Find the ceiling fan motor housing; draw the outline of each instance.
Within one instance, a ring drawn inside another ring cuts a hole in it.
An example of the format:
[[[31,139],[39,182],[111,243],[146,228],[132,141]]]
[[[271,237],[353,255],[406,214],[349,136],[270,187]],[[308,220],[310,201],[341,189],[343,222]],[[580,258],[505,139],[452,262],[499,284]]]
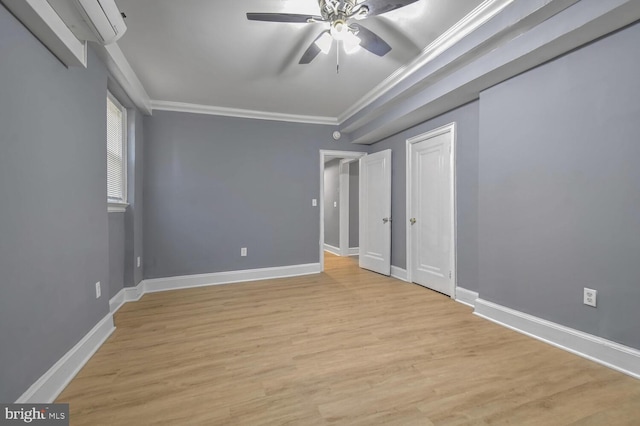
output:
[[[345,21],[352,15],[356,6],[356,0],[319,0],[319,5],[321,10],[321,14],[324,20],[331,22],[338,20]]]

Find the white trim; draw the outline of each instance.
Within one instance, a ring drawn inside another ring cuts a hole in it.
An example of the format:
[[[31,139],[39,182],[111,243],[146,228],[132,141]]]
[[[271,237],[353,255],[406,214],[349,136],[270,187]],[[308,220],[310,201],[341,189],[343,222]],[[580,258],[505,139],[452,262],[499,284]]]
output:
[[[144,280],[134,287],[126,287],[123,289],[125,293],[124,297],[126,302],[134,301],[138,301],[146,293],[145,289]]]
[[[338,121],[340,125],[375,101],[415,72],[436,58],[442,53],[484,24],[499,13],[515,0],[485,0],[484,2],[441,35],[423,50],[419,56],[408,64],[402,66],[338,116]]]
[[[476,307],[476,301],[479,297],[479,293],[461,287],[457,287],[456,292],[456,298],[455,300],[471,307]]]
[[[47,1],[37,0],[3,0],[2,2],[23,24],[27,28],[66,66],[87,66],[87,43],[78,39],[67,26],[57,13]]]
[[[350,171],[349,163],[354,159],[344,159],[339,161],[339,246],[340,256],[348,256],[349,252],[349,201]]]
[[[107,89],[107,99],[120,110],[122,116],[121,120],[122,132],[121,136],[122,162],[122,198],[118,199],[114,197],[108,200],[108,212],[123,212],[126,210],[128,197],[128,111],[114,95]]]
[[[324,245],[324,250],[338,256],[342,256],[340,249],[336,247],[326,243]]]
[[[105,64],[109,73],[117,82],[127,94],[131,100],[144,114],[151,115],[152,112],[151,101],[144,87],[116,42],[106,46],[99,46],[97,50],[98,54]]]
[[[407,276],[407,270],[393,265],[391,265],[391,277],[407,282],[409,282]]]
[[[320,228],[319,237],[319,260],[321,271],[324,271],[324,232],[325,234],[324,225],[324,172],[326,159],[329,157],[348,159],[358,159],[368,154],[364,152],[328,150],[320,150],[320,184],[319,201],[318,205],[319,209],[319,230]]]
[[[125,303],[139,300],[144,293],[144,285],[142,282],[135,287],[126,287],[121,289],[109,302],[110,312],[114,315]]]
[[[149,293],[172,290],[234,283],[272,279],[291,277],[314,274],[320,273],[320,265],[316,263],[306,264],[246,270],[232,271],[204,274],[172,277],[142,280],[142,284],[145,294]]]
[[[113,314],[116,312],[127,302],[125,298],[125,289],[123,288],[114,296],[109,300],[109,306],[111,314]]]
[[[128,203],[116,202],[108,201],[108,213],[124,213],[126,210],[129,204]]]
[[[158,110],[178,112],[182,112],[244,118],[301,123],[332,125],[338,125],[337,119],[333,117],[312,116],[270,112],[244,109],[222,107],[169,101],[151,100],[151,106],[153,110]]]
[[[479,316],[501,325],[595,362],[636,378],[640,379],[640,350],[629,347],[580,331],[518,311],[481,299],[477,299],[474,313]]]
[[[97,324],[70,350],[59,360],[17,399],[16,403],[52,403],[86,363],[115,330],[111,313],[109,313]]]
[[[350,247],[348,252],[348,256],[358,256],[360,252],[360,248],[358,247]]]
[[[413,283],[412,270],[412,237],[411,226],[409,219],[412,210],[411,207],[412,185],[411,179],[412,173],[412,160],[413,145],[419,142],[436,137],[443,134],[450,133],[451,137],[450,170],[450,192],[451,198],[450,202],[451,222],[452,231],[451,236],[451,251],[450,255],[451,277],[452,288],[451,289],[451,298],[456,299],[457,285],[457,230],[456,175],[457,127],[455,121],[448,124],[410,138],[406,140],[406,211],[407,215],[405,233],[406,231],[406,264],[407,280]]]

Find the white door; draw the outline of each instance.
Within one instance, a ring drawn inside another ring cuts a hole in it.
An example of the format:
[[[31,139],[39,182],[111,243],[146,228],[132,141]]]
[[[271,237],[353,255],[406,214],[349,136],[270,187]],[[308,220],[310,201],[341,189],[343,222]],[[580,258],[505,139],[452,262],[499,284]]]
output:
[[[376,153],[360,158],[359,173],[359,237],[360,245],[359,266],[386,275],[390,275],[391,241],[391,149]]]
[[[409,165],[408,211],[409,215],[408,234],[408,255],[411,281],[450,296],[454,296],[454,274],[453,201],[453,187],[452,183],[454,126],[450,125],[408,140]]]

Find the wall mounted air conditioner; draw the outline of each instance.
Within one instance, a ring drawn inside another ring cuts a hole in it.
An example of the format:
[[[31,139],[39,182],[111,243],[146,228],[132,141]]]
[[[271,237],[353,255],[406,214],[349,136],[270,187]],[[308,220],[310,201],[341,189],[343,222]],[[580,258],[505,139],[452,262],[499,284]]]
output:
[[[93,41],[105,45],[113,43],[119,39],[126,31],[124,20],[114,0],[0,0],[50,51],[67,66],[87,66],[87,41]]]
[[[65,24],[80,41],[93,41],[105,45],[112,44],[122,37],[127,28],[121,13],[114,0],[45,0],[55,11]]]
[[[114,0],[74,0],[77,6],[89,28],[93,32],[96,37],[96,41],[106,45],[116,42],[125,32],[127,28],[123,18]]]

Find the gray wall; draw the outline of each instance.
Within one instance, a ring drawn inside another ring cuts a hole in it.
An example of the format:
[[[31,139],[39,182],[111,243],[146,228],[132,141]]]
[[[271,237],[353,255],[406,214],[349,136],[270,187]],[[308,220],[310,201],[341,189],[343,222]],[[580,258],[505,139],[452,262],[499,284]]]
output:
[[[640,349],[640,223],[640,101],[640,58],[638,51],[640,28],[637,24],[484,92],[481,97],[481,136],[479,194],[479,289],[482,298],[558,323]],[[598,309],[582,305],[583,286],[598,289]]]
[[[67,69],[18,22],[4,7],[0,6],[0,197],[0,286],[2,293],[0,300],[0,401],[10,402],[16,399],[107,314],[108,246],[106,188],[106,70],[90,50],[88,69]],[[95,299],[95,284],[102,281],[104,293],[101,299]]]
[[[340,244],[340,189],[340,159],[335,159],[325,163],[324,178],[324,238],[324,243],[334,247],[339,248]]]
[[[311,263],[319,262],[319,207],[312,207],[311,198],[319,198],[321,172],[319,160],[319,149],[350,150],[363,150],[345,141],[336,142],[331,139],[332,126],[289,123],[171,112],[155,111],[152,117],[145,117],[144,198],[144,240],[145,278],[151,278]],[[240,247],[248,247],[248,257],[240,257]]]
[[[412,137],[453,122],[457,123],[457,161],[456,165],[457,179],[456,183],[457,199],[457,270],[458,286],[477,291],[478,287],[478,238],[477,234],[478,208],[478,153],[479,131],[479,102],[475,101],[372,145],[372,152],[378,152],[387,149],[392,149],[392,238],[392,265],[402,268],[406,268],[406,200],[406,140]]]
[[[108,297],[112,299],[123,287],[125,270],[125,222],[123,213],[116,212],[108,213],[108,232],[109,254],[109,282]]]
[[[359,163],[357,161],[349,163],[349,247],[354,248],[359,247]]]
[[[143,279],[143,202],[143,169],[144,129],[142,113],[132,107],[128,111],[128,117],[130,124],[128,146],[128,198],[129,206],[124,214],[125,224],[124,277],[123,286],[128,287],[137,286]],[[141,257],[141,266],[137,267],[137,257]]]
[[[109,213],[109,296],[114,297],[122,288],[136,286],[143,278],[143,265],[137,267],[136,257],[143,255],[142,233],[143,233],[142,217],[143,199],[142,195],[143,187],[143,148],[144,144],[143,121],[143,114],[135,108],[133,103],[120,86],[109,78],[108,85],[109,90],[127,110],[127,201],[129,205],[124,213],[120,212]]]

